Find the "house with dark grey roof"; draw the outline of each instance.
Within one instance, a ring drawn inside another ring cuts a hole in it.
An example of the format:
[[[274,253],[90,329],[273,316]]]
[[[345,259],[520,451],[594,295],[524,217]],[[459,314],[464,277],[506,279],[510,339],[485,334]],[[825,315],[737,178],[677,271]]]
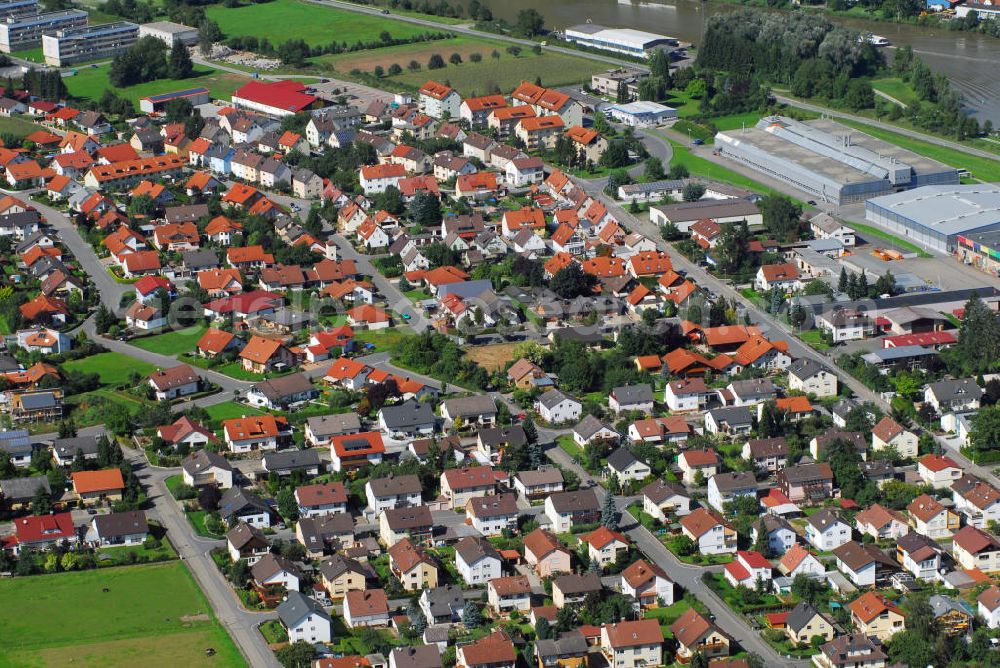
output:
[[[271,526],[272,521],[276,518],[276,514],[272,508],[257,495],[240,487],[232,487],[223,494],[219,503],[219,513],[223,521],[231,527],[239,523],[244,522],[256,528],[266,528]]]
[[[599,521],[601,512],[599,502],[593,489],[583,489],[585,490],[570,491],[553,494],[547,497],[544,504],[545,513],[551,523],[551,530],[555,533],[567,533],[574,525],[587,524]]]
[[[6,452],[10,457],[12,463],[15,467],[22,468],[26,468],[30,466],[34,448],[27,430],[19,429],[17,430],[8,430],[0,432],[0,452]]]
[[[148,537],[148,526],[144,512],[140,510],[122,512],[98,515],[93,517],[85,537],[86,542],[96,547],[125,546],[141,545]]]
[[[579,420],[582,413],[582,403],[576,399],[556,389],[541,394],[535,402],[535,408],[542,419],[551,424],[558,424],[566,422]]]
[[[305,441],[312,447],[329,447],[331,437],[358,433],[362,430],[359,416],[354,411],[345,413],[312,417],[307,419],[304,431]]]
[[[764,402],[777,397],[777,388],[769,378],[755,378],[743,380],[733,381],[726,388],[732,397],[732,403],[737,406],[748,406]]]
[[[819,612],[816,608],[806,601],[801,601],[789,612],[786,621],[786,633],[794,644],[809,644],[814,636],[822,636],[826,642],[835,638],[836,630],[831,619]]]
[[[251,575],[256,585],[263,588],[277,586],[283,587],[286,591],[299,591],[299,585],[302,575],[298,566],[282,556],[269,553],[264,556],[251,567]]]
[[[600,593],[603,587],[600,577],[595,573],[589,571],[583,574],[566,574],[557,576],[553,581],[552,592],[553,603],[560,608],[570,605],[581,604],[590,593]]]
[[[419,605],[429,624],[447,624],[461,621],[465,606],[465,598],[462,588],[456,585],[445,585],[434,588],[424,590],[419,599]]]
[[[710,478],[707,485],[709,505],[722,513],[726,510],[725,505],[739,497],[748,497],[756,499],[757,493],[757,485],[755,475],[751,472],[746,471],[742,472],[734,472],[718,473]]]
[[[185,484],[195,487],[211,484],[217,485],[220,489],[227,489],[233,486],[233,468],[227,459],[220,454],[203,449],[194,451],[182,461],[182,475]]]
[[[614,475],[622,483],[630,481],[640,481],[650,476],[652,471],[649,465],[641,461],[630,451],[625,446],[616,450],[607,457],[607,471],[609,476]]]
[[[447,400],[442,405],[442,417],[453,422],[457,419],[467,425],[474,423],[478,425],[491,426],[496,423],[497,410],[496,403],[490,395],[473,395],[471,396]]]
[[[745,443],[741,453],[743,458],[752,461],[757,469],[762,471],[775,472],[784,467],[787,463],[789,451],[788,443],[784,437],[773,437],[775,438],[751,439]]]
[[[473,586],[482,585],[502,575],[503,558],[486,538],[470,536],[462,539],[455,545],[455,565],[466,584]]]
[[[296,524],[296,540],[305,547],[308,558],[319,558],[333,551],[348,547],[354,542],[354,518],[347,512],[317,517],[301,517]]]
[[[81,452],[85,460],[96,460],[98,455],[98,436],[82,436],[56,439],[53,443],[53,455],[56,463],[62,466],[70,466],[77,452]]]
[[[535,641],[535,658],[540,666],[585,665],[589,650],[589,646],[585,636],[577,628],[559,635],[558,638],[539,640]]]
[[[642,490],[644,512],[663,522],[672,521],[670,517],[680,517],[690,513],[692,496],[684,486],[678,483],[659,478],[647,485]]]
[[[436,418],[432,408],[429,404],[413,400],[409,400],[397,405],[384,406],[379,410],[378,419],[380,429],[389,436],[400,438],[432,435],[436,426]]]
[[[38,489],[42,488],[46,493],[52,493],[48,477],[43,475],[29,477],[0,480],[0,499],[7,508],[29,504],[33,499]]]
[[[527,445],[527,437],[522,426],[518,424],[510,427],[493,427],[478,430],[477,443],[477,450],[495,464],[499,462],[502,451],[506,448],[511,447],[517,448]]]
[[[598,419],[592,415],[588,414],[573,428],[573,437],[575,442],[582,447],[589,445],[592,441],[599,440],[616,441],[620,440],[621,436],[618,432],[605,425]]]
[[[389,668],[442,668],[441,655],[443,650],[430,640],[427,634],[433,627],[428,627],[425,631],[424,641],[428,644],[422,645],[393,648],[389,658]],[[447,645],[447,627],[441,627],[445,632],[445,642]]]
[[[828,369],[814,360],[803,358],[792,363],[788,368],[788,375],[789,389],[813,395],[819,398],[836,396],[838,391],[838,377]]]
[[[397,475],[391,474],[386,477],[369,479],[365,486],[365,493],[369,508],[377,515],[384,510],[403,507],[413,507],[421,505],[422,491],[422,485],[417,475]]]
[[[300,471],[309,476],[316,476],[320,473],[321,464],[318,451],[310,449],[306,450],[291,449],[282,451],[269,452],[264,455],[262,462],[264,471],[268,473],[276,473],[280,476],[290,475],[295,472]]]
[[[940,415],[948,413],[966,413],[978,410],[983,392],[974,378],[965,378],[963,379],[948,379],[928,384],[925,388],[924,400],[934,407],[935,411]]]
[[[544,466],[538,469],[527,471],[520,471],[513,476],[513,486],[516,491],[529,499],[542,498],[550,494],[562,491],[564,486],[562,471],[556,467]]]
[[[638,411],[652,415],[654,403],[654,396],[652,388],[649,384],[644,384],[615,387],[608,397],[609,408],[617,414],[626,411]]]
[[[248,389],[245,396],[248,403],[254,406],[266,408],[272,410],[287,410],[301,405],[319,396],[319,391],[305,373],[294,373],[288,375],[276,377],[256,383]]]
[[[332,622],[331,618],[317,601],[297,591],[290,591],[285,601],[280,604],[277,609],[278,618],[287,631],[289,642],[328,643],[332,641]]]
[[[749,434],[753,426],[753,415],[746,406],[727,406],[712,409],[706,412],[704,426],[706,432],[713,434],[727,434],[744,435]]]

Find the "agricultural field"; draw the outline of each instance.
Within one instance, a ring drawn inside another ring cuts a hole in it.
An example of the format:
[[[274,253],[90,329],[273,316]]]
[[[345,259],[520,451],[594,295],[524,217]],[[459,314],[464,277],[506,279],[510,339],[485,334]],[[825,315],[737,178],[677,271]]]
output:
[[[207,325],[201,324],[194,326],[153,336],[144,337],[132,340],[130,344],[147,351],[165,355],[177,355],[193,351],[201,337],[207,329]]]
[[[514,89],[521,81],[539,78],[543,86],[556,87],[590,81],[591,75],[607,69],[606,64],[580,57],[543,51],[537,55],[529,51],[523,51],[517,56],[509,55],[504,48],[495,48],[500,58],[492,58],[494,48],[490,42],[484,41],[480,52],[483,56],[482,62],[475,63],[465,59],[458,65],[453,65],[449,62],[446,67],[431,71],[405,71],[401,74],[387,79],[407,87],[418,88],[430,78],[447,83],[466,97],[488,94],[498,90],[508,92]],[[441,56],[448,62],[451,52],[440,49]],[[400,64],[405,67],[408,59]]]
[[[438,54],[446,60],[454,53],[458,53],[466,61],[472,53],[480,53],[484,59],[489,58],[492,50],[496,49],[502,53],[505,45],[498,42],[489,42],[470,37],[462,36],[454,38],[429,42],[392,46],[357,52],[324,55],[311,59],[317,66],[339,72],[346,73],[355,68],[365,72],[372,72],[376,66],[382,66],[387,71],[392,64],[397,64],[406,69],[412,59],[425,68],[431,55]],[[424,76],[431,76],[433,72],[425,72]]]
[[[517,344],[511,343],[503,343],[494,345],[480,346],[471,346],[466,349],[466,354],[469,359],[490,372],[501,369],[509,362],[513,360],[513,353],[514,349]]]
[[[0,117],[0,133],[14,135],[18,137],[24,137],[42,128],[41,127],[29,121],[14,116],[12,117]]]
[[[207,18],[216,21],[226,37],[252,35],[260,39],[268,39],[272,44],[277,45],[293,38],[301,38],[311,46],[330,43],[334,41],[352,44],[358,41],[376,41],[384,30],[397,39],[407,38],[429,31],[421,26],[395,21],[388,21],[383,18],[294,0],[276,0],[263,4],[253,4],[229,8],[221,4],[206,7]]]
[[[115,352],[106,352],[84,358],[69,361],[64,364],[64,368],[87,373],[98,373],[101,383],[106,386],[117,386],[125,384],[133,372],[146,376],[156,370],[155,366],[124,354]]]
[[[245,665],[230,637],[213,617],[209,606],[181,561],[8,579],[0,581],[0,599],[18,604],[0,606],[0,625],[5,631],[5,642],[0,665],[12,668],[30,668],[55,665],[69,665],[94,668],[112,665],[140,665],[155,655],[158,665],[232,667]],[[215,656],[207,657],[204,650],[210,647],[215,650]]]
[[[228,99],[235,90],[249,81],[249,77],[216,70],[203,66],[195,66],[195,76],[183,80],[162,79],[123,88],[114,88],[108,80],[109,65],[82,67],[74,75],[63,78],[71,97],[98,100],[106,90],[112,90],[119,95],[134,101],[147,96],[199,86],[206,86],[214,98]]]

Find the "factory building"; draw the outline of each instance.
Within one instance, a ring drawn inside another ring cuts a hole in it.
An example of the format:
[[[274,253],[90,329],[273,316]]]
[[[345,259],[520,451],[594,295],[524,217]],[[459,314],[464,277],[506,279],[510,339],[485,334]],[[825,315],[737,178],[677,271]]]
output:
[[[139,100],[140,110],[149,114],[163,111],[168,103],[177,99],[187,99],[194,106],[208,103],[210,100],[210,93],[208,89],[204,87],[198,87],[177,91],[169,92],[142,98]]]
[[[59,31],[88,25],[88,13],[81,10],[71,9],[66,10],[20,17],[10,17],[0,23],[0,52],[9,53],[20,50],[37,47],[41,44],[42,34],[52,34]]]
[[[198,43],[199,37],[199,33],[198,29],[174,22],[166,21],[159,21],[143,24],[139,28],[139,37],[152,36],[166,43],[171,48],[175,42],[180,42],[188,46]]]
[[[943,253],[954,253],[965,262],[990,266],[985,260],[992,257],[993,266],[997,261],[992,250],[997,245],[997,233],[1000,229],[1000,186],[989,184],[928,186],[871,199],[866,202],[866,219],[883,227],[906,239]]]
[[[9,18],[16,18],[28,16],[33,16],[38,14],[38,0],[14,0],[7,2],[0,2],[0,20],[5,20]]]
[[[679,44],[675,38],[633,29],[625,29],[607,28],[599,25],[587,23],[565,29],[565,40],[593,48],[645,58],[652,49],[665,48],[670,51]]]
[[[138,39],[139,25],[129,22],[112,23],[66,29],[43,35],[42,40],[43,54],[47,65],[59,67],[112,56],[131,47]]]
[[[839,205],[864,201],[869,198],[928,185],[959,184],[958,170],[828,119],[801,122],[787,117],[773,116],[760,119],[756,127],[717,133],[715,144],[720,154],[774,179],[788,183],[818,200]]]

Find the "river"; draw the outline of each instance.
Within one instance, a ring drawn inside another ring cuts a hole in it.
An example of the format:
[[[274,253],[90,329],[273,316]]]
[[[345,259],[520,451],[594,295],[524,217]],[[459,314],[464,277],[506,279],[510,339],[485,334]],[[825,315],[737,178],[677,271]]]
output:
[[[947,76],[955,89],[963,95],[965,106],[981,121],[990,119],[996,127],[1000,127],[1000,75],[996,72],[1000,59],[1000,39],[975,33],[926,28],[903,24],[874,22],[830,15],[831,20],[865,32],[873,32],[887,37],[894,46],[911,45],[916,53],[935,71]],[[628,27],[668,35],[687,42],[700,43],[707,18],[715,14],[733,11],[740,6],[726,3],[707,3],[694,0],[674,0],[670,2],[632,2],[625,0],[549,0],[540,4],[537,0],[507,0],[503,3],[487,2],[497,16],[512,21],[520,9],[535,8],[544,16],[548,27],[560,30],[587,20],[610,27]],[[891,58],[891,50],[887,50],[887,56]]]

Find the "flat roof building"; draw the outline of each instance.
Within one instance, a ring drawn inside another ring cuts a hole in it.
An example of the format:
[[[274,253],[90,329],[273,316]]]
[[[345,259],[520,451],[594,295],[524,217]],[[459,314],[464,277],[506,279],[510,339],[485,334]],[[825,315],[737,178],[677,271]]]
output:
[[[61,11],[17,17],[8,17],[4,22],[0,22],[0,52],[9,53],[23,49],[40,46],[43,34],[51,34],[61,30],[88,25],[88,13],[81,10],[71,9]]]
[[[820,119],[804,122],[781,116],[761,118],[755,127],[718,133],[714,141],[720,154],[777,180],[785,182],[821,200],[839,205],[916,187],[959,183],[958,170],[831,120]]]
[[[197,43],[199,39],[199,33],[198,29],[181,24],[169,21],[158,21],[139,25],[139,37],[151,36],[161,40],[171,47],[178,41],[186,45],[192,45]]]
[[[866,202],[866,219],[924,246],[945,253],[957,252],[963,256],[963,249],[974,251],[978,242],[971,238],[975,235],[1000,230],[1000,186],[989,184],[926,186],[909,191],[871,199]],[[984,236],[982,240],[995,243],[993,236]]]
[[[11,17],[17,17],[32,16],[38,14],[38,0],[13,0],[8,2],[0,2],[0,20],[5,20]]]
[[[668,36],[632,29],[607,28],[603,26],[588,23],[570,27],[565,30],[565,40],[597,49],[641,57],[645,57],[648,52],[658,47],[675,47],[679,44],[676,39]]]
[[[138,39],[139,25],[129,22],[118,22],[106,24],[70,28],[42,36],[42,46],[46,64],[59,67],[106,57],[110,57],[132,46]]]
[[[676,109],[650,101],[637,101],[632,103],[611,105],[608,109],[609,115],[616,120],[632,127],[647,127],[661,124],[669,120],[677,119],[678,114]]]
[[[178,99],[186,99],[194,106],[208,103],[210,100],[210,93],[208,89],[204,87],[196,87],[187,89],[159,94],[141,98],[139,102],[141,111],[145,113],[153,113],[162,111],[170,101]]]

